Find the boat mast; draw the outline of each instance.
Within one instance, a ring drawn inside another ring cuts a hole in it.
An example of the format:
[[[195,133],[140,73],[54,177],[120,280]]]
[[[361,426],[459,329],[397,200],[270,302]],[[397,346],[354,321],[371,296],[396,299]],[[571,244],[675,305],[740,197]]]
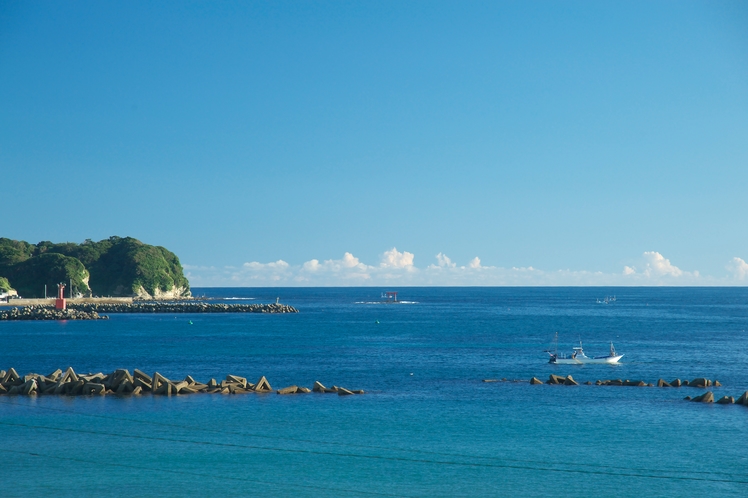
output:
[[[558,333],[556,330],[554,338],[554,356],[557,357],[558,357]]]

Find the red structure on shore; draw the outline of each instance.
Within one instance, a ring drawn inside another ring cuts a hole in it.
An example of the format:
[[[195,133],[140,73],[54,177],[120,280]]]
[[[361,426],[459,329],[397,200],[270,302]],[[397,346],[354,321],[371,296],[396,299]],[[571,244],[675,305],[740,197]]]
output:
[[[66,300],[64,297],[64,292],[65,284],[59,282],[58,287],[58,294],[57,298],[55,302],[55,309],[62,310],[66,310]]]

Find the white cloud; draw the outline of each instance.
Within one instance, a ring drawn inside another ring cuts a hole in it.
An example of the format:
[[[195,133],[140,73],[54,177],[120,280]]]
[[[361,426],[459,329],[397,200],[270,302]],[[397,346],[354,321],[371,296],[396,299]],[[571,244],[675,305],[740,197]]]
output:
[[[321,264],[316,258],[306,262],[302,265],[300,273],[296,280],[301,281],[308,281],[314,275],[333,275],[338,278],[350,279],[353,278],[366,280],[370,278],[369,272],[374,268],[364,264],[357,258],[347,251],[341,259],[335,260],[334,259],[326,260]]]
[[[729,272],[733,274],[733,278],[737,280],[746,280],[746,277],[748,277],[748,263],[742,259],[738,257],[734,257],[728,264],[726,268]]]
[[[274,270],[283,270],[287,269],[290,265],[286,262],[282,260],[277,261],[263,264],[258,262],[247,262],[243,264],[243,268],[256,271],[260,271],[269,269]]]
[[[685,271],[671,263],[671,261],[660,253],[655,251],[647,251],[643,253],[637,266],[624,266],[622,274],[623,278],[628,280],[628,284],[638,283],[644,285],[705,285],[706,281],[702,279],[698,271]]]
[[[683,271],[657,251],[644,252],[634,265],[624,266],[623,272],[609,273],[581,270],[543,270],[532,266],[512,267],[484,266],[479,258],[475,257],[464,266],[459,266],[442,252],[435,256],[437,262],[420,269],[414,265],[415,257],[413,253],[399,251],[394,247],[381,255],[381,261],[375,265],[368,265],[348,251],[339,259],[311,259],[301,264],[294,265],[281,260],[265,263],[254,261],[236,267],[226,266],[221,268],[184,264],[186,275],[193,287],[212,286],[281,286],[286,285],[325,286],[346,285],[393,286],[475,286],[546,286],[569,285],[592,286],[639,285],[741,285],[748,281],[748,264],[741,258],[733,258],[727,266],[731,277],[714,278],[701,276],[698,271]]]
[[[310,272],[315,272],[320,270],[321,266],[318,259],[312,259],[312,260],[305,262],[302,267],[302,270]]]
[[[440,252],[440,253],[436,255],[436,258],[438,263],[438,267],[454,268],[456,265],[449,257],[444,254]]]
[[[402,252],[398,252],[394,246],[392,249],[383,253],[381,260],[380,266],[390,268],[406,268],[413,267],[414,258],[414,254],[406,251]]]
[[[244,263],[238,270],[227,266],[226,269],[231,275],[231,280],[234,285],[256,285],[268,282],[275,284],[281,283],[287,279],[291,272],[291,265],[283,260],[278,260],[274,262],[262,263],[256,261]]]
[[[682,270],[671,264],[670,260],[662,256],[659,252],[651,251],[646,251],[643,255],[646,262],[643,274],[647,276],[656,276],[669,275],[674,277],[678,277],[684,274]]]
[[[359,259],[347,251],[342,258],[338,260],[331,259],[329,260],[325,260],[324,263],[320,263],[318,259],[313,259],[304,263],[302,267],[303,270],[312,272],[321,271],[330,271],[335,272],[342,271],[346,269],[368,270],[370,267],[360,262]]]

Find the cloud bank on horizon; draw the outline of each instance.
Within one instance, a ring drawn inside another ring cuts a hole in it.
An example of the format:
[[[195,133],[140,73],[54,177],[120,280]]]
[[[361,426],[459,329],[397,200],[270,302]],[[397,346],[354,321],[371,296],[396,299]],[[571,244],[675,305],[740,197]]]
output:
[[[728,274],[719,277],[703,275],[697,270],[690,271],[682,270],[657,251],[644,251],[636,265],[623,267],[620,273],[580,270],[543,270],[532,267],[514,267],[482,266],[480,258],[476,257],[461,266],[442,252],[434,256],[435,263],[420,268],[415,265],[415,255],[407,251],[399,251],[395,247],[382,253],[378,264],[366,264],[347,251],[341,258],[324,260],[312,259],[296,266],[282,260],[265,263],[254,261],[239,266],[211,267],[184,265],[187,277],[193,287],[245,286],[250,287],[277,286],[375,286],[390,285],[415,286],[666,286],[745,285],[748,281],[748,262],[736,256],[725,265]]]

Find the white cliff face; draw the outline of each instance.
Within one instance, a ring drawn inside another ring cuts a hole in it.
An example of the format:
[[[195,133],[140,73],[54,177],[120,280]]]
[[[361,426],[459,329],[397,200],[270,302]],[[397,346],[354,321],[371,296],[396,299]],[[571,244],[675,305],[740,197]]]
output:
[[[141,299],[153,300],[170,299],[175,299],[179,298],[190,297],[191,295],[190,291],[185,287],[180,287],[176,286],[167,291],[163,291],[157,288],[153,296],[145,290],[141,285],[136,290],[134,297]]]
[[[82,282],[87,286],[89,290],[88,292],[89,296],[92,292],[90,288],[89,279],[90,281],[90,274],[86,269],[85,273],[85,277],[83,279],[82,277]]]
[[[18,294],[16,290],[11,288],[12,289],[10,289],[6,291],[0,290],[0,298],[4,298],[10,296],[17,296]]]

